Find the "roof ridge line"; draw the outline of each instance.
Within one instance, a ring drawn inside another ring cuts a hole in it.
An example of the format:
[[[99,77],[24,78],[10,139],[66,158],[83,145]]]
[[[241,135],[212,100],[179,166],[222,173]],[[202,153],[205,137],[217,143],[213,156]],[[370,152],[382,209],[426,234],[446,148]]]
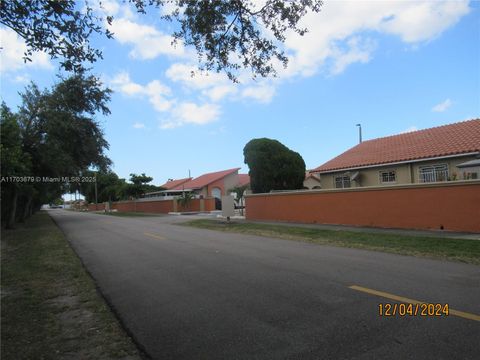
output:
[[[413,134],[424,131],[436,129],[449,126],[475,121],[480,121],[480,118],[473,118],[468,120],[464,120],[448,124],[434,126],[434,127],[427,128],[410,131],[391,135],[376,138],[367,140],[364,140],[362,143],[384,139],[390,138],[407,135],[408,134]],[[361,143],[356,145],[353,147],[360,145]]]

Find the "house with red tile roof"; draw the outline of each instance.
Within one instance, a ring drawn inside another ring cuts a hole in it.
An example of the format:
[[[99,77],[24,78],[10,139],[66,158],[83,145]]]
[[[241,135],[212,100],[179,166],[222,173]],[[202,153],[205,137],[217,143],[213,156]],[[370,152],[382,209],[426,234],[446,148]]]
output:
[[[229,190],[238,185],[247,185],[251,182],[249,176],[245,174],[238,174],[239,168],[233,168],[226,170],[208,173],[207,173],[195,178],[191,178],[168,181],[161,186],[165,188],[165,190],[145,194],[145,198],[152,198],[177,196],[184,192],[189,192],[199,197],[214,197],[220,199],[222,195],[226,195],[229,194]]]
[[[187,191],[195,193],[197,195],[202,195],[205,197],[213,196],[211,197],[221,198],[222,195],[226,195],[228,190],[233,187],[238,183],[238,171],[240,168],[231,169],[204,174],[172,189],[169,191],[176,191],[180,192]]]
[[[389,185],[475,179],[480,178],[480,119],[471,120],[375,139],[362,142],[310,172],[320,175],[322,189]]]

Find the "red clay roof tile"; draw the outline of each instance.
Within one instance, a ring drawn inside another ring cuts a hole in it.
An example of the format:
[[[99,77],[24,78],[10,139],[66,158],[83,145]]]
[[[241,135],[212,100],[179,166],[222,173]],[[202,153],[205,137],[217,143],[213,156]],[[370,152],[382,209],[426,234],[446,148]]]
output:
[[[170,190],[196,189],[198,189],[208,185],[209,184],[221,179],[228,175],[238,171],[241,168],[234,168],[232,169],[204,174],[190,181],[184,183]]]
[[[193,178],[189,177],[191,178],[178,179],[172,180],[167,181],[165,184],[159,186],[167,190],[170,190],[174,188],[191,180]]]
[[[239,174],[238,177],[239,181],[238,186],[242,186],[250,184],[250,176],[247,174]]]
[[[422,130],[365,141],[350,149],[335,158],[312,170],[312,172],[325,172],[344,169],[362,167],[406,161],[438,157],[476,152],[480,152],[480,118],[471,120]]]

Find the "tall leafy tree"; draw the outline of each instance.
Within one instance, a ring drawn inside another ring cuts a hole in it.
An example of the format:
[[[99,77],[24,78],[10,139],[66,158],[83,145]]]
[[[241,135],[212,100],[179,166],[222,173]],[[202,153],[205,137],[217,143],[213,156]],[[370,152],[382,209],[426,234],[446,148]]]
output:
[[[109,146],[103,136],[103,132],[93,115],[97,112],[109,114],[107,103],[110,98],[110,90],[101,88],[101,84],[92,76],[78,74],[66,79],[63,79],[50,90],[40,91],[36,85],[32,83],[22,95],[23,103],[19,110],[19,123],[22,130],[22,134],[24,151],[32,155],[33,172],[39,176],[62,177],[70,177],[77,176],[90,166],[97,166],[105,169],[111,163],[104,153]]]
[[[25,182],[16,181],[16,177],[21,178],[31,175],[31,159],[28,153],[25,153],[22,145],[21,130],[18,121],[18,116],[11,111],[3,102],[0,111],[0,121],[1,135],[0,139],[1,173],[1,210],[2,220],[5,224],[7,228],[12,228],[15,222],[15,218],[17,211],[17,203],[19,195],[23,190],[31,185]]]
[[[154,179],[152,177],[148,176],[144,173],[139,175],[132,173],[130,175],[130,184],[127,184],[127,188],[126,191],[129,196],[136,198],[140,197],[149,191],[155,191],[158,189],[156,186],[148,184]]]
[[[78,73],[73,76],[61,80],[50,90],[39,90],[35,83],[28,86],[22,96],[22,103],[17,114],[12,114],[6,107],[2,107],[2,151],[2,155],[13,159],[4,166],[2,160],[2,176],[11,176],[21,172],[25,175],[36,178],[34,182],[29,182],[21,187],[17,184],[9,185],[13,194],[2,198],[2,213],[9,212],[7,219],[16,219],[22,220],[42,204],[49,203],[63,194],[67,185],[71,187],[79,184],[69,184],[63,181],[64,178],[76,178],[93,166],[106,170],[111,163],[105,154],[108,144],[103,136],[103,132],[95,118],[95,113],[109,114],[107,104],[110,98],[110,90],[104,89],[99,81],[93,76],[88,76],[83,73]],[[56,181],[49,181],[44,178],[61,179]],[[24,168],[17,166],[23,164]]]
[[[269,192],[272,190],[287,190],[302,189],[305,176],[306,167],[303,159],[298,153],[291,150],[276,140],[264,138],[250,140],[244,148],[244,162],[249,166],[250,184],[251,188],[254,193],[260,193]]]
[[[86,201],[93,204],[97,199],[97,203],[117,201],[122,199],[124,188],[126,185],[125,179],[120,179],[116,173],[110,170],[104,171],[93,171],[89,170],[82,173],[82,176],[88,179],[96,179],[92,182],[84,182],[80,184],[80,191],[84,196]]]
[[[285,39],[287,31],[293,31],[302,35],[308,30],[299,26],[299,22],[308,11],[319,12],[322,5],[322,0],[266,0],[262,2],[251,0],[129,0],[139,13],[148,13],[153,6],[155,13],[168,5],[172,12],[159,17],[163,20],[174,23],[170,28],[177,29],[173,34],[175,41],[180,41],[195,48],[198,55],[200,69],[219,71],[225,71],[232,80],[236,81],[236,71],[242,68],[250,69],[254,77],[258,75],[263,77],[277,74],[273,62],[278,62],[286,66],[288,59],[279,46]],[[12,29],[25,39],[27,46],[25,60],[29,61],[33,51],[45,51],[53,58],[60,58],[62,66],[67,70],[81,70],[85,62],[93,62],[102,57],[101,51],[90,46],[91,34],[103,34],[109,37],[115,36],[104,25],[105,21],[96,14],[89,2],[81,3],[71,0],[54,1],[50,0],[10,0],[0,2],[0,23]],[[113,19],[112,14],[106,14],[106,23],[112,24]]]

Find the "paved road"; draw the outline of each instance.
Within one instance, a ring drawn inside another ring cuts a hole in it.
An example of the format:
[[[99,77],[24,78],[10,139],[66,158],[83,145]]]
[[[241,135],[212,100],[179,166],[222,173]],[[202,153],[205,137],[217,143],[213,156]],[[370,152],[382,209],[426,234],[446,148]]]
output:
[[[480,348],[480,268],[476,266],[352,249],[338,248],[291,241],[195,229],[172,224],[184,217],[158,217],[126,218],[56,210],[49,212],[62,229],[105,295],[136,339],[153,359],[449,359],[478,359]],[[434,303],[447,303],[460,313],[446,317],[379,317],[378,303],[393,303],[390,299],[376,295],[371,291]]]

